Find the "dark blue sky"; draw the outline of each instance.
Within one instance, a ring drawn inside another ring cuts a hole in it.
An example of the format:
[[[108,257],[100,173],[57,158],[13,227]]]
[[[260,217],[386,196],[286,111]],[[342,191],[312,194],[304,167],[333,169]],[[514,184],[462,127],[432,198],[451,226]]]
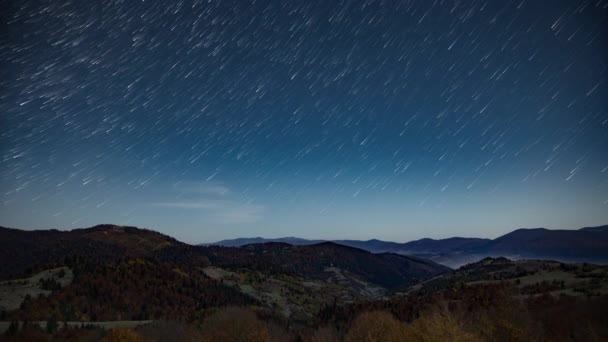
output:
[[[152,1],[24,1],[6,1],[2,10],[0,102],[1,124],[0,225],[22,228],[72,228],[104,223],[127,224],[153,228],[191,243],[241,236],[383,239],[402,241],[423,237],[474,236],[493,237],[520,227],[574,228],[608,223],[608,1]]]

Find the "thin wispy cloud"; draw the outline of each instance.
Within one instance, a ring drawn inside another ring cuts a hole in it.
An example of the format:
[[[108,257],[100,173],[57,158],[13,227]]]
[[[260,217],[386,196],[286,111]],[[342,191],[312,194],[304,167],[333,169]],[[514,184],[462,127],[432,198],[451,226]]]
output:
[[[248,223],[257,221],[262,218],[264,207],[260,205],[247,204],[243,204],[234,201],[224,200],[202,199],[204,200],[186,201],[172,201],[151,203],[152,206],[166,208],[190,210],[200,210],[205,211],[205,216],[211,221],[217,223],[225,224]]]
[[[187,210],[199,211],[209,222],[221,224],[232,224],[256,222],[262,218],[264,210],[264,206],[250,203],[243,203],[234,197],[236,197],[229,187],[221,183],[214,183],[204,182],[200,183],[192,182],[182,182],[174,185],[171,191],[171,200],[163,200],[156,202],[149,203],[149,206],[168,209]]]
[[[221,196],[226,196],[231,194],[231,190],[227,186],[220,182],[181,182],[174,185],[175,190],[185,193],[194,194],[201,194]]]
[[[216,200],[201,200],[199,201],[183,201],[165,202],[161,202],[153,203],[150,205],[155,206],[169,208],[192,209],[215,209],[222,208],[226,207],[226,202],[230,201]]]

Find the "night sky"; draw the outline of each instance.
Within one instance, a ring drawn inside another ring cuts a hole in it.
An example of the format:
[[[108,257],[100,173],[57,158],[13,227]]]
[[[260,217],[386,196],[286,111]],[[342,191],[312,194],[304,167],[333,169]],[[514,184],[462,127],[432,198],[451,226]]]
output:
[[[250,236],[408,240],[424,237],[476,236],[492,238],[520,227],[575,228],[608,223],[608,1],[354,1],[248,1],[244,0],[164,1],[3,0],[0,36],[0,225],[26,229],[87,227],[105,222],[152,228],[191,243]]]

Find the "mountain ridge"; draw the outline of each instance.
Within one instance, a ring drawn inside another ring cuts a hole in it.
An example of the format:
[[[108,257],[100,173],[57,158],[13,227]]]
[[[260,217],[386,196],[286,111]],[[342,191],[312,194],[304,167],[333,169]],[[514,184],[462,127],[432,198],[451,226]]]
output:
[[[78,228],[67,231],[51,230],[28,231],[11,228],[0,227],[0,259],[14,261],[11,265],[0,270],[0,278],[9,278],[30,273],[38,268],[42,269],[51,265],[62,265],[68,260],[79,258],[101,262],[112,262],[131,259],[149,260],[153,262],[170,263],[186,268],[196,269],[212,266],[235,268],[243,266],[264,271],[269,268],[281,273],[286,272],[305,277],[324,279],[331,271],[325,270],[338,265],[339,269],[354,274],[360,280],[387,288],[394,288],[450,270],[449,268],[427,260],[389,253],[377,254],[356,247],[325,241],[309,245],[293,245],[282,241],[248,244],[239,248],[227,247],[190,245],[179,241],[167,235],[149,229],[105,224],[86,228]],[[257,258],[251,258],[252,252]]]
[[[375,239],[363,240],[311,240],[294,237],[288,237],[269,239],[259,238],[242,238],[223,240],[207,245],[215,245],[237,247],[245,244],[275,242],[286,242],[293,241],[292,245],[298,245],[315,244],[327,241],[362,249],[375,253],[389,252],[406,255],[413,255],[429,259],[453,268],[488,257],[507,256],[515,259],[532,258],[546,258],[561,261],[586,261],[598,263],[608,263],[608,225],[586,227],[575,229],[519,228],[493,239],[462,237],[453,237],[442,239],[424,238],[403,243]]]

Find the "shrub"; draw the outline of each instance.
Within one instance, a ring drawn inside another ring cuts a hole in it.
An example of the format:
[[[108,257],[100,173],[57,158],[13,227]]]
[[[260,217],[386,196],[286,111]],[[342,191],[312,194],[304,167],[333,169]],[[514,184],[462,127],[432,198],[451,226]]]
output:
[[[353,322],[345,338],[345,341],[350,342],[371,342],[376,341],[380,342],[403,341],[405,336],[402,324],[390,313],[382,311],[371,311],[360,314]]]
[[[266,326],[258,319],[254,313],[240,308],[230,307],[219,310],[208,318],[203,325],[203,329],[204,341],[240,342],[262,342],[269,341],[269,335]]]
[[[135,331],[129,328],[112,328],[108,333],[104,341],[111,342],[142,342],[143,340]]]
[[[475,341],[480,340],[464,329],[462,320],[452,313],[445,307],[445,306],[441,306],[424,315],[405,328],[405,340],[410,341],[419,341],[423,342],[428,341]]]

